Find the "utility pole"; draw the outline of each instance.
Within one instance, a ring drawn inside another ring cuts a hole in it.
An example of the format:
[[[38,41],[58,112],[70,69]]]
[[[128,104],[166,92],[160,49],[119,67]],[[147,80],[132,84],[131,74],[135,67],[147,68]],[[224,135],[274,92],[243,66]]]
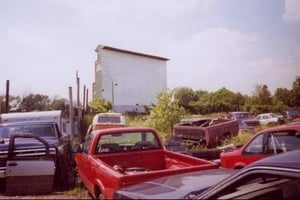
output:
[[[114,113],[115,109],[115,102],[114,89],[115,86],[119,86],[118,85],[116,82],[115,84],[113,80],[112,82],[112,86],[110,87],[112,87],[111,92],[112,90],[112,110]]]
[[[112,80],[112,85],[111,88],[112,86],[111,92],[112,90],[112,110],[114,113],[114,83]]]

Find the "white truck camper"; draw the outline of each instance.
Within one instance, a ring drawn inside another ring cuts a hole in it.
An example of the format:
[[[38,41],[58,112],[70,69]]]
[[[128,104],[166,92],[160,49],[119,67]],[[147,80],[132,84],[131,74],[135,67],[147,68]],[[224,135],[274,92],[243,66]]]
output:
[[[62,112],[59,110],[55,110],[53,111],[42,111],[24,112],[6,113],[0,114],[0,124],[3,123],[17,122],[34,121],[52,121],[56,123],[62,134],[64,131],[63,132],[63,127]]]

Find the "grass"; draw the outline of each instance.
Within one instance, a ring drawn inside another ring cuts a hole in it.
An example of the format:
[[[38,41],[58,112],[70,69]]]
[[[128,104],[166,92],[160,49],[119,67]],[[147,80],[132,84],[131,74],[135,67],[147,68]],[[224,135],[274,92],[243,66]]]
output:
[[[245,144],[252,136],[253,138],[254,133],[253,132],[245,131],[239,131],[238,135],[234,137],[227,139],[223,141],[222,145],[225,145],[234,144],[234,146],[237,146]]]

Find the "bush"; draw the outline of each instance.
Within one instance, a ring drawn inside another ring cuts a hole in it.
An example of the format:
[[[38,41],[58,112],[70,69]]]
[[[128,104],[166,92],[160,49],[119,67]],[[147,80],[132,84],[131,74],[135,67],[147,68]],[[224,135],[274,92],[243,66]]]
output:
[[[164,137],[170,134],[172,129],[173,125],[179,122],[186,113],[183,107],[179,106],[178,100],[174,99],[170,94],[166,93],[160,93],[157,97],[158,101],[156,105],[151,108],[150,115],[147,116],[146,121],[146,125],[155,129]]]

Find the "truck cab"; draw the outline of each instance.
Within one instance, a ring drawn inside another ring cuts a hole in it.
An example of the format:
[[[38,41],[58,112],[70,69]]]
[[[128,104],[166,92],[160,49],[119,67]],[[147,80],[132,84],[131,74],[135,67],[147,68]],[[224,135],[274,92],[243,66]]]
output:
[[[30,160],[34,163],[49,154],[47,157],[53,160],[55,167],[55,171],[54,184],[57,189],[69,187],[73,182],[72,177],[73,177],[74,161],[73,162],[70,140],[62,135],[62,122],[61,111],[44,111],[40,112],[13,113],[1,114],[0,117],[0,178],[7,179],[8,166],[11,156],[9,156],[9,150],[13,156],[13,157],[18,159],[18,162],[21,162]],[[26,176],[25,172],[31,169],[29,166],[28,170],[20,169],[20,175]],[[15,144],[13,151],[11,148],[12,138],[13,138]],[[44,145],[38,141],[45,141]]]
[[[125,116],[124,116],[120,113],[113,113],[107,112],[109,113],[100,113],[96,114],[93,118],[92,124],[90,124],[88,130],[87,129],[86,139],[91,132],[97,130],[110,128],[114,128],[125,127],[126,125],[126,123]]]

